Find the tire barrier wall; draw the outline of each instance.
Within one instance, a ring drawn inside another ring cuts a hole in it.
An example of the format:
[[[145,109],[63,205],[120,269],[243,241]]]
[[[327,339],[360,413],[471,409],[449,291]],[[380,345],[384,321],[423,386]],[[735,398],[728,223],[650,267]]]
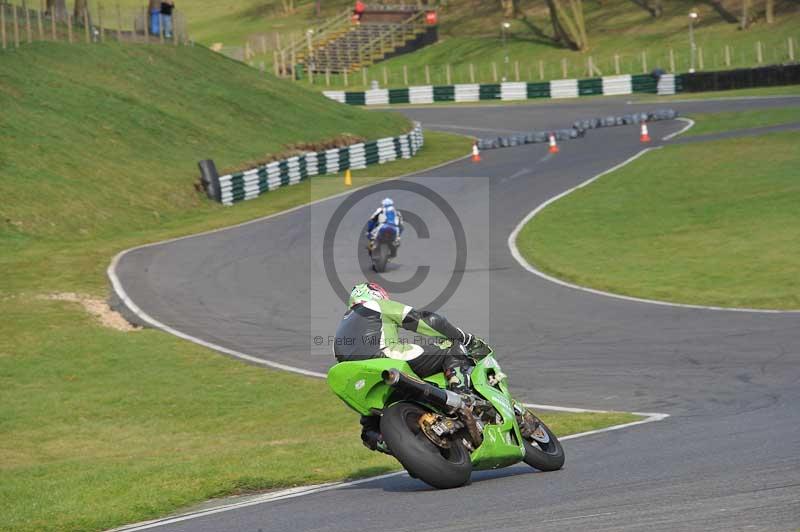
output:
[[[671,95],[682,92],[697,92],[796,84],[800,84],[800,64],[793,64],[715,72],[707,72],[688,74],[663,74],[659,76],[648,74],[608,76],[598,78],[555,80],[547,82],[507,82],[496,84],[462,84],[438,86],[418,86],[399,89],[374,89],[366,92],[323,91],[328,98],[344,103],[355,105],[417,104],[440,102],[474,102],[482,100],[500,100],[507,101],[540,98],[571,98],[594,95],[623,95],[637,93],[646,93],[662,95]]]
[[[246,171],[218,176],[212,160],[199,162],[202,183],[207,195],[211,198],[226,205],[232,205],[237,202],[255,198],[267,192],[281,187],[294,185],[312,176],[334,173],[349,169],[361,169],[373,164],[380,164],[402,158],[407,159],[415,155],[424,143],[424,135],[420,123],[415,123],[413,128],[409,133],[396,137],[391,137],[318,152],[311,152],[279,161],[275,161]]]
[[[570,128],[544,131],[533,131],[529,133],[480,139],[477,141],[478,149],[483,150],[517,146],[525,144],[542,143],[547,143],[551,133],[560,141],[578,138],[584,136],[587,130],[600,128],[636,124],[664,120],[671,120],[677,117],[678,113],[672,109],[661,109],[655,111],[636,113],[619,116],[610,116],[576,121]]]

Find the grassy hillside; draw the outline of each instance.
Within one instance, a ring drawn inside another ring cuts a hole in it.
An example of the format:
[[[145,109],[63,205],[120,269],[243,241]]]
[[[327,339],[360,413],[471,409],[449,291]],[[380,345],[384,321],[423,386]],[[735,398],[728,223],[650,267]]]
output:
[[[191,48],[56,45],[36,42],[21,53],[5,55],[0,63],[0,195],[16,200],[1,204],[0,243],[22,245],[30,238],[54,236],[68,240],[82,240],[126,229],[145,228],[190,209],[212,208],[192,187],[199,159],[213,158],[221,169],[286,151],[292,143],[330,140],[346,134],[374,138],[399,133],[409,126],[403,117],[389,113],[376,114],[333,103],[323,97],[267,76],[199,47]],[[59,209],[57,224],[52,217],[53,202],[57,198]],[[113,187],[98,185],[113,182]]]

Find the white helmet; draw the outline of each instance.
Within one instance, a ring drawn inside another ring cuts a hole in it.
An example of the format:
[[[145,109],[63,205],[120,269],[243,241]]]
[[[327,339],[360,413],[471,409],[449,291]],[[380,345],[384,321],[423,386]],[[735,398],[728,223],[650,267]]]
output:
[[[382,207],[385,208],[393,207],[394,205],[394,203],[392,199],[387,197],[388,198],[383,199],[382,202]]]

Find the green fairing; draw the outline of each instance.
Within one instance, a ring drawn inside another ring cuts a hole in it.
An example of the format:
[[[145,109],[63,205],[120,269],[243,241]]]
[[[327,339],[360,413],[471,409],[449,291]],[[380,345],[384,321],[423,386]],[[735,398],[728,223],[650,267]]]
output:
[[[483,434],[484,438],[482,443],[470,456],[474,469],[491,469],[508,466],[522,460],[525,454],[523,442],[513,409],[514,402],[503,379],[496,387],[489,384],[488,377],[491,372],[500,374],[501,370],[493,356],[489,355],[478,362],[472,373],[473,388],[482,396],[491,402],[504,421],[499,425],[486,425]],[[382,371],[394,368],[410,376],[415,376],[409,365],[403,361],[385,358],[369,359],[371,360],[338,363],[328,371],[327,381],[334,393],[359,414],[366,415],[377,414],[392,404],[389,399],[394,390],[383,382]],[[440,373],[423,380],[441,388],[446,388],[445,376]],[[432,411],[437,410],[427,405]]]

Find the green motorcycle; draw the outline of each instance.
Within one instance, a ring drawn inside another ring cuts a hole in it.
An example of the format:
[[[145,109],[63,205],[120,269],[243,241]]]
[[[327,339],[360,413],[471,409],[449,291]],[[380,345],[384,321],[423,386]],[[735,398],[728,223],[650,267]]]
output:
[[[328,371],[327,381],[333,392],[360,415],[381,415],[380,428],[390,452],[412,476],[440,489],[454,488],[468,483],[473,470],[495,469],[512,465],[521,461],[541,471],[554,471],[563,467],[565,456],[561,444],[549,428],[531,412],[511,397],[506,382],[506,378],[488,346],[482,345],[480,353],[471,353],[475,365],[471,373],[471,393],[463,395],[447,390],[444,374],[440,373],[424,379],[415,376],[408,364],[398,360],[383,358],[338,363]]]

